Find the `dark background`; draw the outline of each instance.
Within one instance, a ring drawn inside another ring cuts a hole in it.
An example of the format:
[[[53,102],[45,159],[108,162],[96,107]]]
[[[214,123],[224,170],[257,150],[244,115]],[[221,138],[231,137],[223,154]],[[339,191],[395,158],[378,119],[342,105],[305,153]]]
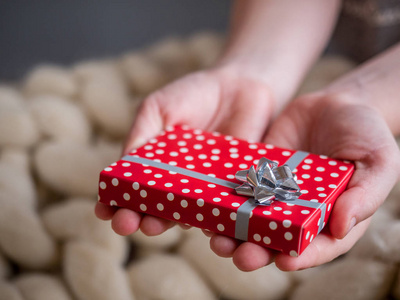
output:
[[[152,0],[111,1],[101,0],[96,1],[62,0],[40,0],[36,1],[20,0],[8,1],[0,0],[0,80],[14,80],[19,79],[36,64],[43,63],[50,63],[68,65],[83,60],[118,55],[141,46],[150,44],[168,35],[174,35],[184,37],[198,31],[209,30],[224,32],[227,27],[231,0]]]

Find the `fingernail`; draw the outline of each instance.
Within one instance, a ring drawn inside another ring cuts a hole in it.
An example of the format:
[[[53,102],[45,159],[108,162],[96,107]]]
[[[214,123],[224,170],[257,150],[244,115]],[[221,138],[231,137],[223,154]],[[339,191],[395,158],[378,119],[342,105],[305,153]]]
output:
[[[350,222],[349,228],[348,229],[346,235],[353,229],[356,223],[356,219],[357,218],[353,217]]]

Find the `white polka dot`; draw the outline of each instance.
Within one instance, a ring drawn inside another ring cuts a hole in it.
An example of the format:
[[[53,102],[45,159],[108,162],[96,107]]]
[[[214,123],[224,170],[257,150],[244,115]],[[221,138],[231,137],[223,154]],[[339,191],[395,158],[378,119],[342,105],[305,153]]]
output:
[[[255,144],[249,144],[249,148],[252,149],[256,149],[259,147]]]
[[[146,169],[143,171],[145,174],[149,174],[152,173],[152,170],[148,169]]]
[[[228,168],[232,168],[233,166],[233,164],[229,162],[227,163],[226,164],[225,162],[224,167]]]
[[[222,232],[222,230],[223,232],[225,228],[223,224],[218,224],[217,227],[218,230]]]
[[[215,216],[219,216],[220,214],[220,212],[218,208],[214,208],[212,211],[212,214]]]
[[[191,191],[188,189],[182,189],[182,193],[188,193]]]
[[[310,175],[308,174],[303,174],[301,177],[304,179],[309,179],[310,177]]]
[[[234,207],[239,207],[240,205],[241,204],[237,202],[233,202],[231,205]]]
[[[285,219],[283,222],[283,226],[286,228],[289,228],[291,226],[292,222],[289,220]]]
[[[149,167],[149,165],[147,164],[142,164],[143,167]]]
[[[230,154],[230,157],[234,159],[235,159],[239,157],[239,154],[235,153],[231,153],[233,154]]]
[[[342,171],[345,171],[349,169],[345,166],[341,166],[338,168]]]
[[[244,160],[249,161],[253,160],[253,157],[250,155],[246,155],[245,157],[244,155]]]
[[[233,179],[236,177],[232,174],[228,174],[226,177],[229,179]]]
[[[150,186],[154,185],[157,183],[154,181],[149,181],[146,183]]]
[[[325,155],[320,155],[319,157],[322,159],[326,159],[329,158]]]
[[[105,182],[101,181],[103,182],[100,182],[99,187],[100,185],[100,188],[104,190],[104,188],[105,190],[107,186]]]
[[[185,156],[185,160],[188,161],[193,161],[194,157],[193,159],[193,156]]]
[[[308,194],[309,192],[310,191],[304,189],[300,191],[302,194]]]
[[[162,174],[155,174],[154,177],[157,178],[162,178],[163,177]]]
[[[185,139],[189,139],[192,138],[192,134],[188,133],[184,133],[186,134],[183,134],[183,138]]]
[[[315,177],[314,180],[318,182],[322,181],[324,179],[321,177]]]
[[[196,135],[196,140],[202,141],[206,139],[205,138],[203,135],[198,135],[197,137]]]
[[[296,251],[292,250],[289,252],[289,255],[293,257],[297,257],[298,255]]]
[[[286,215],[291,215],[292,213],[293,212],[287,210],[282,213]]]
[[[319,191],[323,191],[326,189],[322,187],[317,187],[316,190]]]
[[[334,178],[340,177],[339,176],[339,174],[337,173],[331,173],[330,176]]]
[[[327,210],[330,211],[331,207],[331,202],[328,206]]]
[[[337,162],[332,160],[328,162],[328,164],[333,166],[337,165]]]
[[[116,166],[117,164],[117,162],[115,162],[110,165],[112,166]]]
[[[181,179],[180,181],[183,183],[187,183],[190,181],[187,179]]]
[[[311,235],[310,239],[310,243],[311,243],[314,237],[314,235]]]
[[[203,154],[198,155],[198,158],[201,159],[206,159],[207,157],[207,155]]]
[[[192,147],[197,150],[200,150],[204,147],[200,144],[196,144]]]
[[[329,187],[332,188],[336,188],[338,186],[334,184],[330,184]]]
[[[169,193],[167,194],[167,198],[169,201],[173,201],[174,199],[174,194],[173,193]]]
[[[127,162],[125,162],[121,164],[123,165],[121,166],[125,167],[129,167],[131,164]]]
[[[231,212],[230,215],[230,219],[234,221],[236,220],[237,216],[238,215],[234,212]]]
[[[110,202],[110,206],[117,206],[117,202],[115,200],[111,200]]]
[[[204,220],[204,216],[202,214],[198,213],[197,215],[196,213],[196,219],[199,221],[203,221]]]
[[[157,209],[160,211],[163,211],[164,209],[164,205],[162,203],[158,203],[157,205]]]
[[[209,158],[214,161],[218,161],[220,158],[220,157],[216,155],[213,155]]]
[[[200,198],[199,200],[198,198],[196,202],[199,207],[205,206],[204,205],[204,200]]]
[[[258,154],[263,155],[267,153],[268,152],[264,149],[260,149],[256,152],[258,152]]]
[[[317,167],[316,170],[320,172],[324,172],[325,170],[325,168],[323,167]]]
[[[164,186],[167,187],[171,187],[174,185],[171,183],[165,183]]]
[[[301,213],[304,214],[308,214],[311,212],[308,210],[302,210]]]
[[[193,133],[197,135],[202,133],[202,130],[200,129],[195,129],[194,128]]]
[[[229,142],[231,146],[232,145],[236,145],[235,146],[239,144],[239,141],[235,140],[233,140]]]
[[[210,188],[214,188],[217,186],[214,184],[208,184],[208,187]]]
[[[272,220],[269,224],[269,228],[272,230],[276,230],[277,228],[277,223],[273,221]]]
[[[246,164],[241,164],[240,163],[239,168],[243,169],[247,169],[248,167],[248,165]]]
[[[221,153],[221,150],[219,149],[213,149],[211,150],[212,154],[213,154],[217,155]]]
[[[320,202],[316,199],[311,199],[310,202],[313,202],[318,203]]]
[[[216,140],[214,139],[208,139],[206,142],[207,144],[212,145],[216,144]]]
[[[182,147],[187,145],[186,141],[178,141],[177,145],[178,143],[178,146]]]
[[[224,196],[228,196],[230,194],[226,192],[221,192],[220,195]]]
[[[149,144],[150,143],[154,144],[157,143],[157,139],[153,138],[149,140]]]
[[[237,148],[233,148],[233,147],[229,149],[229,152],[232,153],[237,153],[238,151],[238,149]]]
[[[126,201],[129,201],[130,199],[130,194],[129,193],[125,193],[124,192],[123,197]]]
[[[291,154],[291,152],[287,151],[283,151],[282,154],[284,156],[290,156]]]
[[[118,186],[119,182],[117,178],[113,178],[112,181],[112,185],[114,186]]]
[[[221,200],[221,198],[215,197],[213,199],[214,202],[220,202]]]
[[[303,164],[302,169],[307,170],[311,169],[311,166],[309,165],[304,165]]]
[[[303,180],[299,179],[296,179],[296,182],[299,184],[303,184]]]
[[[209,167],[213,166],[212,165],[212,164],[208,162],[204,162],[206,163],[203,163],[203,166],[208,168]]]
[[[174,212],[173,215],[173,217],[177,220],[181,219],[180,218],[180,214],[178,212]]]
[[[256,165],[258,165],[259,161],[260,160],[256,159],[252,162]]]
[[[200,189],[195,189],[194,192],[197,193],[201,193],[204,191]]]
[[[254,240],[258,242],[261,241],[261,236],[258,234],[254,234],[253,236]]]
[[[148,145],[144,146],[144,149],[147,150],[152,150],[153,148],[153,146],[151,145]]]
[[[271,243],[271,239],[269,237],[265,236],[263,239],[263,242],[268,245]]]
[[[144,204],[140,204],[139,208],[140,206],[140,210],[145,211],[147,210],[147,206]]]
[[[169,134],[167,137],[168,139],[173,140],[177,138],[177,135],[175,134]]]
[[[180,147],[179,152],[184,153],[188,153],[189,151],[189,149],[184,147],[185,148],[181,148]]]
[[[196,167],[192,164],[189,164],[185,166],[187,167],[185,168],[189,169],[193,169]]]
[[[169,155],[173,157],[177,157],[179,154],[178,152],[174,151],[170,152]]]
[[[310,231],[308,231],[306,235],[306,239],[307,241],[310,235]]]
[[[270,215],[273,214],[269,211],[263,211],[262,213],[265,215]]]
[[[134,190],[138,190],[140,186],[138,182],[134,182],[132,185],[132,187]]]
[[[278,206],[274,207],[274,210],[277,211],[281,211],[282,209],[282,207],[279,207]]]
[[[171,131],[175,128],[173,126],[169,125],[165,127],[165,130],[167,131]]]
[[[328,195],[324,193],[319,193],[318,196],[321,197],[325,197]]]
[[[314,163],[313,162],[313,160],[311,159],[305,159],[304,162],[308,164]]]
[[[182,200],[181,203],[180,203],[183,208],[185,208],[189,205],[188,204],[187,200]]]
[[[293,237],[292,233],[289,232],[285,232],[284,237],[285,239],[289,241],[293,239]]]
[[[217,176],[215,174],[210,173],[208,174],[207,175],[214,178]]]
[[[140,192],[140,196],[143,198],[146,198],[147,196],[147,192],[145,190],[141,190]]]
[[[159,142],[157,145],[160,147],[165,147],[166,145],[166,143],[164,142]]]
[[[150,158],[153,157],[154,157],[154,153],[148,152],[150,153],[146,153],[145,156]]]

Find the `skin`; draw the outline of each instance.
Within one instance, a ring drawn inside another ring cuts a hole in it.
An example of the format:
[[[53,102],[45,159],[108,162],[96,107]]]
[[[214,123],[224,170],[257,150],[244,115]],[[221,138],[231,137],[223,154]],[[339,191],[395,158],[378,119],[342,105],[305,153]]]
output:
[[[400,45],[395,46],[318,92],[289,101],[310,65],[318,57],[332,30],[339,6],[339,1],[328,1],[308,0],[295,2],[285,1],[238,1],[233,12],[232,31],[226,51],[214,68],[188,75],[156,92],[145,99],[136,118],[126,144],[125,153],[142,144],[168,125],[183,124],[207,130],[215,130],[242,138],[267,142],[285,148],[298,149],[356,162],[356,170],[345,192],[337,199],[327,227],[314,240],[300,257],[292,257],[246,242],[215,234],[211,234],[210,247],[219,256],[232,257],[235,265],[243,271],[253,271],[274,261],[280,270],[291,271],[312,267],[328,262],[349,250],[367,229],[370,218],[383,202],[400,176],[400,153],[393,136],[400,134],[400,122],[396,114],[400,109],[400,84]],[[158,235],[175,224],[171,222],[125,209],[118,209],[98,203],[95,210],[98,217],[106,220],[111,219],[113,228],[118,234],[127,235],[141,229],[146,235]],[[290,73],[286,66],[290,61]]]

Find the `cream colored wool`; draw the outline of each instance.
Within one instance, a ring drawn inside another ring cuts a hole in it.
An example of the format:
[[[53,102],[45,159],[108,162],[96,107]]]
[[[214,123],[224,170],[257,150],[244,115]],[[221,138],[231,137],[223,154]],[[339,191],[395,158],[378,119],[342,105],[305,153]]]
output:
[[[0,280],[0,300],[27,300],[25,299],[24,299],[19,291],[14,284],[13,284],[9,282]]]
[[[140,231],[140,230],[129,236],[131,240],[139,247],[144,249],[145,251],[150,249],[157,250],[166,250],[177,245],[181,240],[183,236],[182,230],[179,226],[175,226],[161,234],[157,236],[147,236]]]
[[[99,78],[110,78],[111,80],[115,80],[115,78],[122,78],[122,73],[119,69],[118,65],[112,60],[94,60],[92,61],[87,61],[78,63],[72,67],[72,71],[76,81],[78,82],[80,86],[94,79]]]
[[[58,255],[58,250],[54,241],[50,235],[46,232],[40,219],[35,211],[26,205],[21,205],[14,203],[12,198],[7,198],[0,194],[0,248],[6,256],[21,266],[30,269],[45,269],[51,267],[56,263]]]
[[[208,300],[216,299],[215,295],[195,270],[191,267],[189,263],[179,256],[167,254],[156,254],[135,262],[128,267],[128,272],[132,289],[137,293],[139,297],[143,296],[144,298],[153,299],[176,300],[184,300],[188,299],[199,300],[203,299]]]
[[[77,195],[82,196],[93,196],[97,194],[98,177],[99,173],[104,167],[101,157],[97,153],[96,149],[88,145],[84,145],[65,141],[54,141],[43,143],[37,147],[33,158],[35,169],[41,180],[47,184],[52,189],[61,193],[73,196]]]
[[[42,65],[35,68],[27,75],[23,88],[24,91],[27,96],[32,96],[44,94],[49,94],[56,95],[64,97],[72,97],[76,96],[77,88],[78,88],[73,75],[71,71],[54,65]]]
[[[72,198],[45,208],[42,214],[43,221],[47,229],[53,237],[61,241],[77,240],[81,240],[89,242],[99,248],[106,250],[116,261],[121,263],[126,260],[128,253],[128,247],[126,238],[118,235],[111,229],[110,222],[105,222],[99,219],[94,215],[93,208],[94,204],[91,199],[77,198]]]
[[[132,300],[134,297],[131,292],[125,271],[122,266],[109,252],[102,249],[96,245],[85,242],[80,241],[76,242],[68,242],[65,247],[64,252],[63,268],[64,276],[69,286],[74,293],[77,299],[82,300],[107,300],[111,299],[116,300]]]
[[[77,104],[58,96],[46,95],[41,95],[29,99],[29,109],[39,128],[42,134],[46,137],[59,140],[70,140],[74,142],[87,143],[91,136],[91,126],[86,116]]]
[[[142,95],[146,95],[160,87],[166,84],[170,79],[168,71],[164,69],[154,61],[144,55],[140,53],[133,53],[124,55],[120,62],[121,68],[127,79],[131,88],[134,92]]]
[[[191,233],[178,250],[179,253],[195,266],[216,290],[218,294],[225,298],[234,299],[262,299],[266,300],[271,299],[283,299],[287,294],[291,284],[289,274],[281,271],[273,265],[251,272],[246,273],[239,270],[233,264],[231,259],[223,258],[219,257],[212,252],[209,247],[208,238],[203,235],[200,230],[192,228]]]
[[[188,49],[192,54],[195,58],[196,62],[198,68],[208,68],[212,66],[220,55],[222,51],[224,44],[224,40],[221,35],[216,33],[210,32],[202,32],[195,34],[188,39],[187,44]]]
[[[38,141],[39,135],[37,125],[28,110],[20,94],[15,90],[9,87],[4,86],[0,86],[0,147],[10,146],[23,147],[30,147]]]
[[[122,152],[122,143],[118,143],[109,141],[103,138],[99,138],[95,144],[94,148],[95,148],[100,158],[103,162],[103,166],[107,166],[114,162],[118,161],[120,159]]]
[[[43,273],[26,273],[16,278],[14,282],[16,286],[22,295],[25,300],[72,300],[72,297],[69,293],[64,283],[56,276]]]
[[[125,137],[129,130],[133,119],[133,113],[130,107],[130,99],[127,88],[120,79],[108,76],[95,77],[84,84],[82,88],[81,97],[84,107],[95,124],[101,128],[103,132],[118,138]]]
[[[347,258],[336,261],[326,266],[323,271],[316,273],[301,284],[297,288],[291,296],[289,300],[318,299],[365,300],[379,300],[384,299],[388,293],[395,274],[395,269],[394,265],[366,259]]]

